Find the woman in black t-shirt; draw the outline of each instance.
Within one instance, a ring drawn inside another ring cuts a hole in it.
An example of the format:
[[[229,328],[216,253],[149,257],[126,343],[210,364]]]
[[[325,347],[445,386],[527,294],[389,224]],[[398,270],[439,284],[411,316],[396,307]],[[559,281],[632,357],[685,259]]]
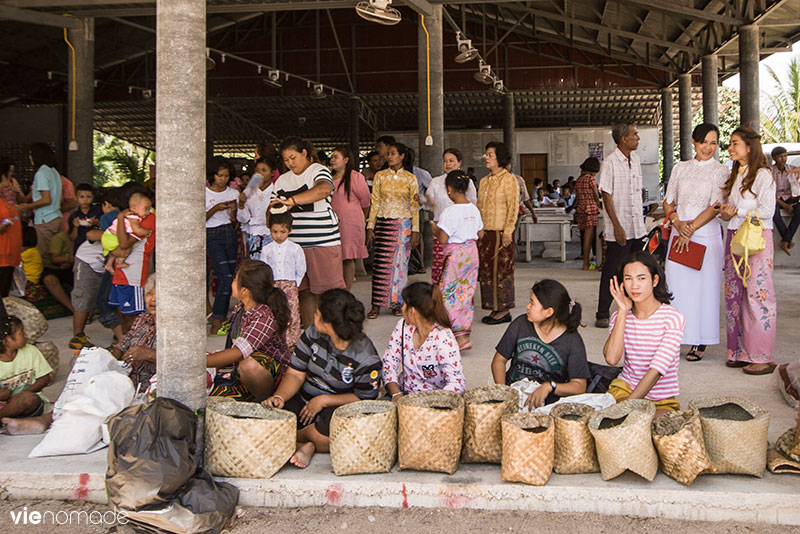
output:
[[[508,385],[525,378],[537,381],[541,384],[527,399],[526,406],[534,408],[557,401],[561,397],[585,393],[590,373],[583,341],[577,330],[581,319],[581,306],[571,299],[565,287],[557,281],[546,279],[535,284],[532,289],[526,315],[518,317],[510,324],[496,348],[496,353],[490,366],[495,383]]]

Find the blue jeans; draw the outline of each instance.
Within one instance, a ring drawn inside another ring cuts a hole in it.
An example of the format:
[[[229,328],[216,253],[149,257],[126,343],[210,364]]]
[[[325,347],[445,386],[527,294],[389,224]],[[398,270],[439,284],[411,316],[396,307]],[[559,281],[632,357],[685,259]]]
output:
[[[112,284],[113,276],[109,271],[104,271],[98,291],[96,304],[99,317],[99,321],[105,328],[112,329],[119,325],[119,319],[115,307],[110,307],[108,303]],[[111,258],[107,261],[113,261]]]
[[[781,207],[776,204],[775,212],[773,218],[773,222],[781,237],[783,242],[790,243],[792,240],[800,224],[800,208],[798,202],[798,198],[794,197],[785,201],[793,207],[791,211],[792,217],[788,229],[785,224],[781,215]]]
[[[217,319],[223,319],[227,316],[232,290],[232,283],[236,268],[237,256],[237,239],[232,223],[212,228],[206,228],[207,248],[208,259],[219,281],[219,286],[216,293],[212,309],[212,318]]]

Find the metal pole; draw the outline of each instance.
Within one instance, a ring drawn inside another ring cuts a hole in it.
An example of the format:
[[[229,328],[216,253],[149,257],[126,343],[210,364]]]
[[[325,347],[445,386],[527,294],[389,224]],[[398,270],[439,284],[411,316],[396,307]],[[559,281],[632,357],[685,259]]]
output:
[[[703,122],[717,125],[719,121],[718,98],[718,71],[717,56],[712,54],[703,56],[702,61],[702,77],[703,99]]]
[[[741,125],[752,127],[758,133],[760,128],[759,60],[760,56],[759,45],[759,30],[757,25],[753,24],[739,27],[739,58],[740,80],[740,115]]]
[[[205,59],[206,37],[206,0],[156,0],[156,47],[157,61],[156,84],[156,117],[157,187],[158,207],[156,253],[158,309],[157,318],[157,351],[158,395],[178,400],[193,410],[203,410],[206,400],[205,360],[206,319],[205,268],[206,256],[204,195],[206,151],[206,78]],[[202,417],[198,437],[202,438]]]
[[[685,161],[689,160],[693,157],[693,153],[691,140],[692,124],[692,95],[691,74],[681,74],[679,77],[679,124],[680,146],[680,155],[681,161]]]
[[[72,121],[75,120],[75,139],[77,147],[73,144],[67,155],[67,168],[68,176],[74,184],[86,183],[93,184],[93,123],[94,101],[94,17],[79,18],[81,28],[68,30],[68,38],[75,51],[75,117],[72,116],[73,88],[73,72],[70,55],[68,69],[68,92],[67,107],[69,120],[68,141],[72,141]]]
[[[661,105],[662,139],[663,169],[662,182],[667,183],[670,177],[674,164],[674,138],[673,115],[673,100],[671,88],[663,88],[661,94]]]
[[[360,115],[361,103],[358,97],[353,96],[349,98],[349,110],[350,114],[349,129],[349,142],[351,150],[355,159],[352,163],[358,171],[359,167],[360,123]]]
[[[516,153],[515,140],[515,120],[514,97],[513,92],[509,91],[504,95],[503,106],[504,117],[503,134],[503,141],[512,156],[512,169],[515,174],[520,174],[520,169],[518,165],[519,159]]]

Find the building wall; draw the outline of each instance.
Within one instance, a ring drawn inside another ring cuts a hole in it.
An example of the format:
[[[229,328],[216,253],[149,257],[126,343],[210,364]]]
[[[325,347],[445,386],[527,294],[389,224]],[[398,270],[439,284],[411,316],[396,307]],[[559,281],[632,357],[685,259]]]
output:
[[[32,169],[28,159],[29,147],[33,142],[44,142],[49,144],[54,148],[60,171],[66,174],[66,152],[63,110],[63,106],[41,106],[33,107],[13,106],[0,109],[0,156],[6,156],[14,159],[16,176],[24,186],[32,181]]]

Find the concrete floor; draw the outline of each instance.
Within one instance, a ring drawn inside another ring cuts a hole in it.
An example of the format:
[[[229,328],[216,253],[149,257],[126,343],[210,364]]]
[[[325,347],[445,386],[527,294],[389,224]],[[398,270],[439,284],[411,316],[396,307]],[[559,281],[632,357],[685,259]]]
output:
[[[688,489],[660,473],[652,484],[629,473],[606,483],[597,475],[553,476],[547,486],[538,488],[501,482],[499,466],[462,465],[453,477],[432,473],[409,472],[336,478],[331,471],[329,455],[316,455],[309,468],[302,471],[287,465],[270,480],[237,480],[242,492],[242,504],[261,506],[308,506],[324,504],[358,506],[410,506],[590,512],[718,521],[729,519],[800,525],[800,477],[766,473],[763,479],[741,476],[702,476]],[[0,436],[0,498],[4,491],[14,498],[87,499],[104,502],[105,451],[83,456],[30,460],[25,457],[40,438]],[[769,436],[771,443],[795,423],[797,413],[784,402],[771,376],[752,377],[724,366],[725,344],[709,348],[702,362],[680,364],[681,403],[685,409],[692,398],[709,395],[734,395],[747,398],[771,412]],[[600,273],[580,270],[580,262],[537,258],[531,264],[517,263],[515,316],[523,313],[533,282],[546,278],[559,279],[568,289],[573,299],[583,305],[585,326],[580,329],[591,361],[602,362],[602,349],[607,333],[593,326]],[[779,305],[776,362],[783,363],[800,359],[800,333],[794,329],[796,318],[800,316],[800,304],[795,297],[800,271],[780,269],[774,273]],[[468,388],[488,384],[494,347],[506,326],[488,326],[479,322],[484,313],[478,309],[473,334],[474,349],[462,355]],[[71,318],[53,320],[43,339],[55,341],[61,349],[62,369],[46,392],[54,401],[64,383],[72,353],[66,345],[71,335]],[[366,330],[380,352],[384,349],[397,319],[385,312],[377,320],[367,321]],[[107,345],[112,336],[98,324],[88,326],[87,333],[98,345]],[[357,280],[352,292],[368,305],[371,286],[368,277]],[[208,350],[222,348],[223,338],[209,337]],[[577,248],[570,244],[568,259],[577,256]],[[411,277],[416,280],[430,280],[428,274]]]

